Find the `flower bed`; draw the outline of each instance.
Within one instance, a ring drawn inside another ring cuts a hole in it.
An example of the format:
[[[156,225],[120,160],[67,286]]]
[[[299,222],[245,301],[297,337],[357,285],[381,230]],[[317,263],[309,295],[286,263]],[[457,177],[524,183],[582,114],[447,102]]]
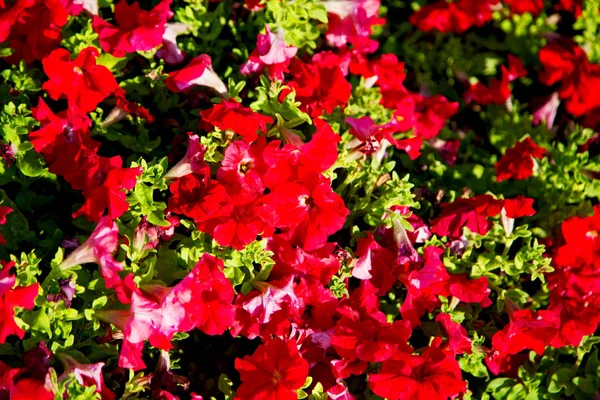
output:
[[[119,0],[8,0],[0,3],[0,312],[0,399],[354,399],[592,399],[600,397],[599,325],[600,321],[600,135],[600,0],[482,0],[428,1],[390,0],[165,0],[146,2]]]

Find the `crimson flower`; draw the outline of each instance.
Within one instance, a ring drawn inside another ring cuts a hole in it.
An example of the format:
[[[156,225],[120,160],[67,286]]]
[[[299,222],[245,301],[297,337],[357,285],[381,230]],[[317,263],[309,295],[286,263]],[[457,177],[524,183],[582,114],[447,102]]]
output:
[[[93,111],[99,103],[118,88],[117,82],[109,69],[101,65],[97,65],[96,61],[99,55],[98,51],[92,47],[87,47],[80,52],[75,59],[71,61],[71,54],[63,48],[55,50],[42,60],[43,68],[49,80],[44,83],[42,87],[52,99],[66,98],[71,106],[76,107],[82,113]]]
[[[465,391],[466,383],[461,378],[461,371],[457,361],[449,354],[439,349],[439,337],[421,355],[413,355],[405,353],[398,353],[394,359],[382,362],[382,369],[378,373],[369,375],[369,385],[376,395],[392,400],[422,400],[451,398]]]
[[[83,192],[85,199],[84,203],[79,210],[73,213],[73,217],[84,216],[90,221],[98,221],[107,209],[109,218],[113,220],[119,217],[128,210],[129,204],[126,200],[126,190],[131,190],[135,186],[137,177],[141,175],[142,171],[141,167],[131,168],[121,168],[122,160],[120,156],[109,158],[96,156],[91,158],[96,162],[92,162],[85,173],[86,177],[86,186]]]
[[[16,276],[9,274],[15,265],[14,261],[7,262],[0,261],[2,268],[0,272],[0,344],[5,343],[7,337],[11,335],[15,335],[22,339],[25,333],[15,322],[15,307],[19,307],[31,310],[34,306],[34,301],[38,294],[40,284],[36,283],[28,286],[20,287],[15,287],[16,281]]]
[[[269,195],[269,202],[273,208],[276,219],[275,224],[279,227],[289,228],[288,234],[293,243],[300,245],[306,250],[315,250],[324,244],[329,236],[342,228],[349,212],[345,206],[342,198],[332,190],[329,180],[323,176],[312,173],[301,180],[283,183],[275,187]]]
[[[566,110],[576,117],[581,117],[600,106],[600,66],[590,62],[585,51],[569,39],[562,38],[549,43],[540,50],[539,58],[543,68],[539,75],[540,82],[549,86],[560,82],[558,92],[561,99],[565,101]]]
[[[225,276],[223,272],[223,261],[208,254],[204,254],[190,273],[173,288],[166,288],[159,285],[145,285],[141,287],[142,291],[153,296],[160,303],[162,312],[161,331],[170,337],[175,332],[187,332],[195,327],[210,335],[221,335],[232,325],[235,313],[232,303],[235,295],[232,284]]]
[[[314,117],[318,117],[324,112],[331,114],[337,106],[344,108],[351,96],[352,87],[350,83],[345,79],[341,69],[338,65],[331,65],[324,62],[319,63],[315,62],[306,63],[294,58],[291,64],[291,72],[293,79],[287,84],[296,94],[295,99],[302,104],[301,109]],[[290,91],[286,90],[281,92],[281,97],[285,98]]]
[[[495,165],[497,176],[497,181],[501,181],[512,178],[512,179],[521,180],[529,178],[533,174],[535,166],[535,158],[540,159],[544,156],[545,152],[544,148],[538,146],[531,138],[527,137],[520,142],[518,142],[511,148],[506,150],[504,154]]]
[[[258,137],[258,131],[262,131],[265,135],[268,131],[267,124],[273,124],[273,119],[253,111],[249,108],[245,107],[234,99],[222,100],[221,103],[216,104],[211,108],[200,113],[203,120],[213,125],[222,130],[230,130],[242,136],[244,140],[249,143],[255,141]]]
[[[42,154],[49,165],[50,172],[65,177],[83,169],[86,157],[91,153],[95,153],[101,144],[90,138],[89,131],[91,124],[90,119],[76,108],[71,106],[69,109],[58,114],[54,114],[44,101],[40,99],[37,107],[32,108],[32,115],[43,125],[40,129],[29,134],[29,139],[36,151]],[[70,182],[75,189],[84,189],[77,181],[69,178]]]
[[[123,265],[114,259],[112,254],[117,250],[118,240],[118,228],[115,222],[105,216],[100,219],[96,227],[84,244],[75,250],[61,263],[60,268],[66,270],[74,266],[89,263],[97,263],[101,268],[101,272],[107,288],[114,288],[120,285],[121,281],[118,272],[123,270]]]
[[[470,354],[472,351],[472,343],[465,328],[459,323],[452,321],[451,316],[445,313],[441,313],[436,316],[435,321],[441,324],[448,338],[448,342],[444,344],[444,349],[454,354],[461,354],[466,353]]]
[[[15,2],[9,10],[4,11],[4,1],[0,5],[0,42],[7,41],[7,46],[14,50],[13,54],[3,59],[12,64],[17,64],[23,59],[29,64],[44,57],[59,46],[62,39],[62,28],[66,25],[69,16],[62,0],[20,0]]]
[[[415,135],[419,138],[427,140],[436,137],[449,119],[458,111],[458,103],[449,101],[444,96],[438,95],[427,97],[419,94],[393,88],[389,90],[382,90],[382,95],[381,104],[388,108],[396,108],[394,116],[397,120],[396,124],[401,131],[406,131],[412,128]]]
[[[161,45],[167,20],[173,16],[170,8],[171,0],[163,0],[150,11],[142,10],[138,2],[134,2],[130,5],[125,0],[121,0],[114,6],[114,16],[117,26],[113,25],[96,15],[93,16],[93,30],[98,33],[100,45],[102,49],[116,57],[122,57],[129,53],[133,53],[137,51],[149,51]]]
[[[487,221],[487,217],[498,215],[501,211],[503,206],[502,200],[496,200],[490,195],[480,195],[469,199],[458,199],[452,203],[444,203],[441,205],[442,209],[440,216],[431,221],[431,229],[434,234],[442,236],[449,236],[454,238],[458,238],[462,237],[462,229],[466,226],[471,232],[485,235],[491,227],[491,222]]]
[[[227,97],[228,90],[224,83],[213,70],[211,57],[203,53],[191,60],[183,69],[169,73],[169,77],[164,81],[168,89],[176,93],[189,91],[195,86],[202,86],[210,88],[223,97]]]
[[[500,331],[495,334],[492,339],[492,349],[491,353],[486,359],[486,363],[492,372],[496,374],[510,370],[512,362],[511,356],[515,355],[526,349],[531,349],[541,356],[544,352],[546,346],[550,344],[555,335],[556,335],[560,325],[560,318],[555,312],[542,310],[543,311],[533,312],[529,309],[514,311],[510,316],[510,322]]]
[[[276,337],[267,341],[259,347],[252,356],[246,356],[242,359],[235,359],[235,367],[239,372],[242,383],[236,393],[236,400],[256,399],[267,400],[297,400],[296,390],[303,386],[308,376],[308,364],[298,352],[296,341],[293,339],[286,342]]]
[[[168,201],[168,209],[172,212],[184,215],[192,219],[196,222],[201,222],[215,218],[227,216],[231,213],[233,207],[230,203],[230,199],[224,186],[215,180],[206,179],[206,177],[193,174],[189,174],[173,182],[169,188],[172,194]]]
[[[411,324],[407,321],[396,321],[392,323],[385,323],[372,319],[362,319],[354,317],[354,318],[343,317],[339,320],[334,328],[333,332],[330,336],[331,344],[336,351],[342,358],[351,360],[358,359],[367,362],[381,362],[389,359],[399,352],[409,352],[413,350],[407,343],[412,331]]]
[[[410,17],[410,22],[422,31],[429,31],[436,30],[440,32],[452,32],[460,34],[463,33],[473,26],[481,27],[486,23],[492,19],[492,6],[496,5],[501,0],[460,0],[449,3],[444,0],[440,0],[421,8]]]

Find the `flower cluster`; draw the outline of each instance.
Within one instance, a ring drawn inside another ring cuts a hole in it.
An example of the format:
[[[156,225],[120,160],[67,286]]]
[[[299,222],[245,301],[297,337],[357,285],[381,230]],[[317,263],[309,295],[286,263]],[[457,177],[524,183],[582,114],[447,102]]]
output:
[[[0,399],[237,399],[241,400],[346,399],[591,399],[600,397],[600,283],[600,48],[598,44],[599,1],[431,0],[247,0],[243,1],[17,0],[0,2],[0,316]]]

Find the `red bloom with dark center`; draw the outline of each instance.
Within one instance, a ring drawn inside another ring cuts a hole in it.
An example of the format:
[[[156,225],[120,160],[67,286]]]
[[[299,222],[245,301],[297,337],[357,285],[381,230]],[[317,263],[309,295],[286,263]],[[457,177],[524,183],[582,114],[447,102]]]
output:
[[[345,78],[339,66],[313,62],[306,63],[294,58],[290,69],[294,79],[287,84],[296,94],[295,99],[302,104],[301,109],[314,117],[319,117],[323,112],[331,114],[338,105],[343,109],[346,105],[351,96],[352,86]],[[290,91],[285,90],[280,94],[284,99]]]
[[[61,0],[27,0],[18,2],[8,11],[9,15],[1,14],[0,19],[8,18],[5,22],[10,23],[10,34],[8,38],[8,47],[14,50],[13,54],[5,58],[6,62],[17,65],[22,58],[28,64],[41,59],[59,46],[62,39],[62,28],[67,24],[68,14]],[[5,40],[1,32],[3,27],[0,21],[0,42]]]
[[[172,194],[168,201],[168,209],[172,212],[185,215],[197,222],[201,222],[213,218],[228,216],[232,210],[229,197],[224,186],[215,180],[211,180],[200,177],[194,174],[189,174],[177,180],[171,184],[169,188]]]
[[[217,173],[217,179],[226,186],[228,193],[233,196],[240,197],[247,197],[250,201],[263,193],[265,189],[263,178],[268,170],[268,167],[264,160],[263,153],[266,145],[263,137],[259,137],[258,140],[251,144],[251,145],[242,141],[236,141],[230,144],[225,151],[224,158],[221,165]],[[243,200],[238,199],[237,202],[243,202]]]
[[[454,1],[450,3],[444,0],[439,1],[421,8],[410,17],[410,22],[421,30],[426,31],[436,30],[440,32],[446,32],[463,33],[473,26],[481,27],[486,23],[492,19],[492,6],[498,3],[501,0],[462,0]]]
[[[247,204],[245,198],[243,204],[237,204],[236,199],[232,197],[232,202],[234,207],[230,215],[214,219],[210,219],[204,222],[198,224],[198,229],[208,233],[222,246],[231,246],[238,250],[242,249],[249,244],[256,240],[257,236],[268,237],[272,235],[274,231],[273,222],[274,217],[271,205],[267,204],[262,197],[260,197]]]
[[[494,199],[491,195],[480,195],[469,199],[458,199],[452,203],[445,203],[441,205],[442,211],[439,217],[431,221],[431,229],[434,234],[442,236],[449,236],[454,238],[458,238],[462,237],[462,231],[465,226],[472,232],[484,235],[488,232],[492,224],[486,218],[497,215],[502,211],[503,201]]]
[[[86,186],[83,192],[85,201],[81,208],[73,214],[74,218],[83,215],[90,221],[98,221],[107,209],[109,218],[114,220],[122,215],[129,209],[129,205],[126,199],[126,190],[131,190],[135,186],[137,178],[141,175],[142,171],[141,167],[131,168],[121,168],[122,164],[122,160],[120,156],[116,156],[111,158],[99,157],[97,161],[86,172]]]
[[[74,106],[83,114],[94,110],[98,104],[117,89],[118,85],[110,70],[104,66],[95,64],[99,55],[98,51],[92,47],[84,48],[73,61],[69,52],[63,48],[55,50],[42,60],[44,71],[50,79],[41,86],[52,99],[67,98],[70,106]]]
[[[246,356],[242,359],[235,359],[235,367],[239,372],[242,383],[236,393],[236,400],[256,399],[271,400],[297,400],[296,390],[301,388],[304,384],[308,375],[308,364],[298,352],[296,341],[292,340],[285,342],[278,338],[272,338],[258,348],[252,356]]]
[[[495,165],[497,176],[497,181],[502,181],[507,179],[511,179],[521,180],[529,178],[533,173],[535,165],[534,158],[541,159],[545,153],[545,149],[538,146],[531,138],[528,137],[517,143],[511,148],[505,151],[505,153]]]
[[[15,265],[14,261],[8,262],[0,261],[2,268],[0,271],[0,344],[5,343],[7,337],[11,335],[16,335],[21,339],[25,336],[25,331],[19,327],[15,321],[15,307],[19,307],[31,310],[34,306],[34,301],[38,294],[39,287],[38,283],[22,287],[15,287],[16,281],[16,276],[10,274],[11,270]]]
[[[150,11],[141,10],[138,2],[133,2],[130,6],[126,0],[121,0],[114,6],[114,17],[117,27],[97,16],[93,16],[93,28],[98,33],[100,44],[103,50],[117,57],[122,57],[129,53],[133,53],[137,51],[149,51],[162,44],[162,38],[165,32],[166,21],[174,15],[170,10],[171,0],[163,0]]]
[[[32,108],[32,115],[39,121],[42,126],[39,130],[30,133],[29,139],[37,152],[43,154],[49,166],[50,172],[63,176],[72,174],[74,169],[81,169],[86,156],[90,153],[95,153],[101,144],[91,139],[89,133],[91,122],[89,118],[74,107],[55,115],[41,98],[37,107]],[[83,189],[76,184],[73,188]]]
[[[209,109],[201,112],[201,116],[203,120],[217,127],[222,130],[230,130],[242,136],[244,141],[249,143],[255,141],[258,137],[258,132],[261,131],[266,134],[268,132],[267,124],[273,124],[273,119],[255,112],[239,103],[233,99],[225,100]]]
[[[274,188],[268,196],[269,202],[273,207],[276,218],[275,224],[279,227],[289,228],[288,236],[293,243],[301,246],[306,250],[315,250],[324,244],[329,236],[342,228],[349,212],[346,208],[342,198],[332,190],[329,180],[320,175],[312,174],[299,181],[284,183]]]
[[[383,361],[381,370],[377,373],[369,375],[369,385],[376,395],[392,400],[426,400],[451,398],[465,391],[466,383],[461,378],[461,370],[457,361],[450,355],[438,348],[440,340],[438,337],[421,355],[413,355],[399,352],[393,360]]]

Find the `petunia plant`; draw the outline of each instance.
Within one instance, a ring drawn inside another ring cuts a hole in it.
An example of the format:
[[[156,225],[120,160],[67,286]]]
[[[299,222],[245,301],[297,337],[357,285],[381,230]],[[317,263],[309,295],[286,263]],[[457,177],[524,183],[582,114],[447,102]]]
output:
[[[600,36],[600,1],[594,0],[155,0],[0,0],[0,399],[323,400],[327,399],[458,400],[600,399]]]

